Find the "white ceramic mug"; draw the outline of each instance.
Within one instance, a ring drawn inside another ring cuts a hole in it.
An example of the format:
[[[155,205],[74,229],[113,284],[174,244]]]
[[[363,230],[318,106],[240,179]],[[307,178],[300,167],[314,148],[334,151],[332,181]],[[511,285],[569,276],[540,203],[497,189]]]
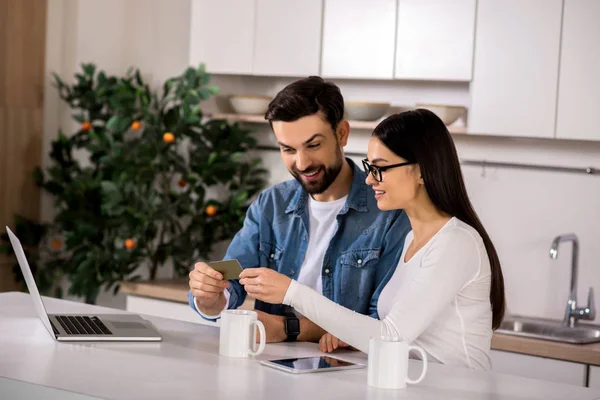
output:
[[[415,384],[421,382],[425,376],[427,369],[427,356],[423,349],[417,346],[410,345],[402,338],[386,336],[371,337],[370,341],[368,359],[368,385],[374,387],[386,389],[402,389],[406,387],[406,383]],[[420,353],[423,361],[423,369],[420,377],[415,380],[408,378],[408,363],[410,350],[415,350]]]
[[[264,326],[262,322],[258,320],[258,315],[256,312],[247,310],[225,310],[221,313],[220,324],[220,334],[219,353],[224,356],[231,357],[242,357],[255,356],[261,354],[264,350],[266,342],[266,335]],[[256,326],[259,330],[260,334],[260,343],[258,349],[254,350],[256,339]]]

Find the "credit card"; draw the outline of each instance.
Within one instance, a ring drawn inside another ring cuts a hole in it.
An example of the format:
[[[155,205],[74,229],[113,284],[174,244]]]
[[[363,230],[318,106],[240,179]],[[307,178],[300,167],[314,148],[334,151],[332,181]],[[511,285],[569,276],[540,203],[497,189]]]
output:
[[[214,269],[222,274],[224,280],[229,280],[238,279],[240,274],[243,270],[240,263],[235,259],[227,260],[210,262],[207,264]]]

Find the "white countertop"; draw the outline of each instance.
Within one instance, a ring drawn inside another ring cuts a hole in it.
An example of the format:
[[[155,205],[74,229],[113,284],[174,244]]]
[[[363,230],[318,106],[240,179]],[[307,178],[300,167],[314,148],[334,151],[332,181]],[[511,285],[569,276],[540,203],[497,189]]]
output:
[[[29,295],[21,293],[0,293],[0,393],[32,393],[29,389],[44,390],[49,394],[46,399],[61,390],[83,395],[112,399],[192,398],[197,399],[262,399],[283,398],[287,400],[346,399],[385,399],[390,398],[415,399],[600,399],[600,391],[550,382],[452,367],[430,363],[427,376],[422,383],[400,391],[381,390],[368,387],[366,369],[299,375],[293,375],[262,366],[256,360],[320,355],[317,345],[310,343],[287,343],[267,345],[265,352],[257,359],[229,359],[218,355],[218,328],[156,317],[147,317],[163,335],[163,343],[85,343],[76,344],[58,343],[50,336],[36,315]],[[49,298],[43,298],[49,313],[117,313],[123,311]],[[337,353],[337,357],[366,363],[366,355],[356,352]],[[420,361],[411,360],[409,374],[414,377],[420,370]]]

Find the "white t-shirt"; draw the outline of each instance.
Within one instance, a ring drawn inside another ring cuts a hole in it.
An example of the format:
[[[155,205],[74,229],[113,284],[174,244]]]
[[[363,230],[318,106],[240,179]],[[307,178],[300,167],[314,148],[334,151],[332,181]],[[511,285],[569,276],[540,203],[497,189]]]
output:
[[[347,196],[344,197],[337,200],[326,202],[319,202],[309,197],[308,209],[309,213],[309,241],[304,260],[300,268],[297,281],[315,290],[322,294],[322,266],[325,253],[338,227],[337,220],[337,216],[345,204]]]
[[[299,270],[298,281],[308,287],[322,294],[322,266],[325,253],[338,227],[337,220],[337,216],[346,203],[347,195],[337,200],[325,202],[320,202],[315,200],[309,196],[308,206],[309,222],[309,240],[304,260]],[[206,315],[199,310],[196,300],[194,298],[194,303],[197,311],[204,317],[210,319],[216,319],[220,315]],[[227,299],[224,310],[228,308],[230,295],[227,289],[224,293]]]
[[[490,301],[491,271],[489,260],[483,241],[476,230],[456,218],[451,218],[439,232],[409,260],[405,262],[406,251],[413,238],[412,231],[407,235],[399,264],[392,277],[381,293],[378,303],[379,320],[349,310],[329,300],[307,287],[292,281],[284,299],[284,304],[290,305],[324,329],[345,342],[367,353],[371,336],[397,336],[422,347],[432,361],[478,369],[488,370],[492,367],[489,356],[492,334],[492,314]]]

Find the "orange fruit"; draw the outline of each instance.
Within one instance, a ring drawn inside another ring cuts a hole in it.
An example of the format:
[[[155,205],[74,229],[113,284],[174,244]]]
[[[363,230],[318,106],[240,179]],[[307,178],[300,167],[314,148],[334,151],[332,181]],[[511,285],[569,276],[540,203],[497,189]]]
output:
[[[178,180],[178,184],[181,188],[185,188],[183,187],[187,186],[187,182],[182,178]]]
[[[134,121],[131,125],[131,129],[134,130],[139,130],[141,127],[141,122],[139,121]]]
[[[129,250],[131,250],[135,248],[136,246],[136,241],[133,239],[129,238],[124,241],[124,243],[125,247]]]
[[[210,205],[206,207],[205,211],[208,216],[215,216],[217,213],[217,207],[213,205]]]
[[[85,131],[89,131],[92,127],[92,125],[90,121],[84,121],[81,125],[81,129]]]
[[[56,239],[52,241],[51,245],[53,249],[57,250],[61,248],[62,244],[61,240],[57,239]]]
[[[163,141],[167,143],[173,143],[175,140],[175,136],[173,133],[169,132],[165,132],[163,135]]]

